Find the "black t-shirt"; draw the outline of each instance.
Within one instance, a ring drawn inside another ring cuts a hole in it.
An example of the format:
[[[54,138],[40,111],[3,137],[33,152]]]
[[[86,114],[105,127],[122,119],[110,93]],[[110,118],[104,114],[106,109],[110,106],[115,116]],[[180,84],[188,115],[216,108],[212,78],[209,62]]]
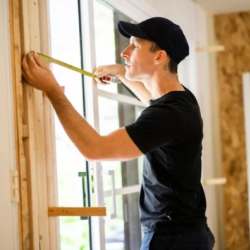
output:
[[[184,91],[173,91],[166,94],[158,99],[150,101],[150,106],[145,109],[137,120],[133,124],[126,126],[126,130],[133,141],[137,146],[145,155],[143,171],[143,180],[141,190],[139,203],[141,220],[144,232],[151,231],[163,231],[166,233],[179,233],[197,229],[206,226],[206,220],[205,214],[206,206],[206,201],[203,189],[200,181],[201,177],[201,162],[202,150],[203,124],[198,103],[193,94],[186,87]]]

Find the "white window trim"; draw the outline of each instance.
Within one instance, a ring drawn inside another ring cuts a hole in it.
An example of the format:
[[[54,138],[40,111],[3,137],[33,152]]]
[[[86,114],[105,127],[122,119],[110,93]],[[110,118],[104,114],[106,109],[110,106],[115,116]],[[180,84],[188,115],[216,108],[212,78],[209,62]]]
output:
[[[140,22],[151,17],[158,16],[163,16],[159,12],[150,5],[145,2],[146,1],[140,0],[135,0],[137,1],[131,0],[122,1],[116,0],[105,0],[103,1],[109,4],[132,19],[133,20],[137,22]]]
[[[93,72],[96,67],[95,56],[95,46],[94,25],[94,19],[93,0],[82,1],[81,11],[83,34],[84,37],[88,37],[88,39],[84,39],[83,50],[85,69],[91,72]],[[99,132],[99,119],[98,100],[98,96],[109,96],[109,98],[114,99],[114,95],[105,93],[105,91],[98,90],[96,84],[93,84],[93,79],[85,77],[85,90],[86,112],[86,117],[89,123]],[[134,1],[124,1],[110,0],[104,1],[111,5],[135,21],[139,22],[150,17],[160,15],[153,8],[140,0]],[[104,217],[91,217],[92,233],[93,236],[92,241],[93,250],[105,250],[105,242]],[[104,206],[104,190],[100,187],[103,187],[102,174],[102,168],[101,163],[91,163],[94,172],[95,180],[95,190],[97,190],[95,197],[95,204],[92,203],[92,206]],[[117,100],[126,103],[132,102],[141,107],[146,107],[136,100],[136,98],[123,97],[123,95],[118,95]]]
[[[115,189],[115,195],[124,195],[128,194],[137,193],[140,191],[141,187],[141,185],[137,184],[139,185],[136,185],[120,188]],[[104,197],[108,197],[112,196],[112,190],[104,190]]]
[[[247,166],[247,170],[248,180],[250,179],[250,128],[250,101],[249,97],[250,89],[250,73],[244,73],[243,76],[243,93],[244,109],[245,125],[246,143],[246,150]],[[248,193],[250,193],[250,182],[248,181]],[[250,217],[250,198],[249,200],[249,219]]]

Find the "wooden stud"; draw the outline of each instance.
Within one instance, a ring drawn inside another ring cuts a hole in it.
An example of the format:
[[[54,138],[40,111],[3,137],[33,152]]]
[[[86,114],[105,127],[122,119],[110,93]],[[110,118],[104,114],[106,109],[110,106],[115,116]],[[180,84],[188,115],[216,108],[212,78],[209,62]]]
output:
[[[225,47],[222,45],[214,45],[214,46],[198,47],[196,49],[197,52],[220,52],[225,50]]]
[[[19,229],[20,235],[20,249],[24,250],[29,249],[49,249],[49,235],[47,210],[48,206],[47,201],[48,196],[47,191],[46,178],[47,180],[46,169],[44,127],[44,118],[43,98],[41,93],[22,83],[21,68],[21,55],[30,51],[31,49],[39,51],[40,47],[39,15],[38,12],[38,0],[33,1],[29,0],[9,0],[10,12],[10,27],[13,68],[12,73],[13,77],[13,81],[15,116],[17,159],[20,181],[20,207],[19,211],[20,217],[20,225]]]
[[[17,94],[16,81],[17,83],[16,74],[16,68],[12,66],[12,70],[13,98],[14,116],[15,138],[15,145],[20,145],[18,146],[20,147],[16,146],[16,163],[18,173],[20,170],[20,166],[19,162],[20,156],[20,152],[19,148],[21,148],[22,144],[22,138],[20,141],[20,136],[22,136],[18,133],[19,129],[19,124],[21,123],[17,121],[21,119],[19,118],[18,120],[17,103],[18,96]],[[19,28],[16,24],[17,22],[19,23],[20,22],[15,20],[19,18],[15,18],[16,10],[16,2],[14,5],[13,0],[9,0],[9,11],[10,29],[11,55],[13,64],[15,65],[18,50],[19,49],[15,47],[19,44],[20,39],[17,40],[15,33]],[[19,221],[19,250],[23,250],[22,237],[23,239],[22,220],[22,205],[20,201],[19,203],[18,209]],[[22,190],[19,187],[19,197],[21,197]],[[20,184],[20,179],[19,182]]]
[[[47,186],[47,202],[46,213],[47,213],[47,207],[58,206],[57,201],[58,194],[57,193],[57,177],[55,145],[54,116],[54,112],[51,104],[48,98],[43,94],[44,115],[44,119],[45,127],[44,131],[45,139],[45,146],[46,164]],[[39,19],[40,31],[40,52],[49,56],[51,53],[49,45],[50,35],[48,5],[48,0],[44,1],[39,1],[39,13],[40,21]],[[48,217],[49,229],[49,244],[50,250],[56,249],[60,249],[59,238],[59,221],[57,217]]]
[[[23,141],[23,115],[24,111],[23,92],[21,69],[21,32],[20,28],[21,24],[20,13],[21,9],[19,0],[9,0],[10,14],[10,24],[11,42],[11,46],[13,66],[12,70],[13,76],[13,93],[15,121],[15,130],[16,151],[17,167],[19,174],[19,194],[20,198],[19,209],[19,214],[20,216],[19,221],[20,249],[25,250],[30,248],[30,221],[29,206],[27,174],[25,151]]]
[[[37,148],[36,138],[35,135],[42,133],[40,127],[36,125],[37,116],[39,116],[39,110],[36,110],[37,104],[37,100],[35,94],[35,90],[26,84],[24,82],[23,87],[24,110],[23,114],[24,120],[23,122],[28,125],[29,129],[29,138],[24,140],[24,146],[26,158],[27,166],[26,164],[27,171],[27,175],[29,202],[30,228],[30,249],[39,249],[39,222],[38,199],[38,191],[36,186],[38,180],[36,171],[39,166],[38,164],[37,157],[39,152],[39,148]],[[29,52],[32,44],[33,45],[32,39],[34,35],[34,32],[32,29],[37,23],[36,18],[31,18],[37,13],[32,13],[31,2],[30,0],[21,0],[21,11],[20,15],[22,20],[21,25],[22,31],[21,35],[22,47],[22,53],[25,54]],[[36,31],[35,33],[37,35],[38,35]]]
[[[47,186],[46,159],[45,142],[45,133],[44,110],[43,99],[42,92],[32,88],[26,85],[27,101],[27,115],[30,135],[29,140],[30,174],[30,193],[31,197],[30,210],[32,213],[32,230],[33,248],[36,249],[40,248],[41,250],[49,249],[49,225],[47,213],[48,204],[47,195],[48,197]],[[24,18],[27,18],[27,22],[23,22],[24,28],[24,52],[26,53],[32,50],[40,51],[40,33],[39,14],[39,9],[38,9],[40,2],[36,0],[23,1],[23,12]]]
[[[22,136],[24,138],[28,138],[29,136],[29,129],[27,125],[23,125]]]
[[[221,185],[226,184],[227,181],[226,178],[213,178],[209,179],[206,179],[202,181],[203,185]]]
[[[48,215],[51,216],[87,216],[85,217],[94,216],[106,216],[106,208],[104,207],[50,207],[48,210]]]

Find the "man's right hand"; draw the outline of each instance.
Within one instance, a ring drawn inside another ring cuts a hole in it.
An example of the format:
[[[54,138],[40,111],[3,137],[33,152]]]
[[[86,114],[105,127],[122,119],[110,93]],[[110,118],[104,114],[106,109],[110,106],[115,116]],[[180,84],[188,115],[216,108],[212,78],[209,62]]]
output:
[[[119,64],[113,64],[115,65],[110,65],[100,66],[96,69],[94,73],[97,77],[96,79],[95,77],[96,82],[100,84],[107,84],[103,82],[102,82],[100,78],[101,78],[108,75],[114,76],[119,78],[123,78],[125,77],[125,73],[126,71],[124,66]]]
[[[149,100],[151,99],[151,95],[150,92],[146,89],[143,83],[138,81],[131,81],[127,79],[126,79],[125,75],[126,71],[125,66],[118,64],[113,64],[115,65],[110,65],[100,66],[95,70],[94,74],[95,74],[97,78],[95,78],[96,82],[100,84],[107,84],[103,82],[102,82],[100,78],[101,78],[108,75],[116,77],[118,77],[122,83],[128,87],[147,107],[149,104]]]

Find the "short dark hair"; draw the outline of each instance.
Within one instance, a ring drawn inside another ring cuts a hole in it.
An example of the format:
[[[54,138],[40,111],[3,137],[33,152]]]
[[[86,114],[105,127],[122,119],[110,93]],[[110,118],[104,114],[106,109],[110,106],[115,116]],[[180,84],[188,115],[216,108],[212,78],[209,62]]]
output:
[[[178,64],[173,61],[171,57],[169,57],[169,62],[168,67],[169,71],[173,74],[177,74],[178,70]],[[151,43],[150,52],[155,52],[162,49],[154,42]]]

